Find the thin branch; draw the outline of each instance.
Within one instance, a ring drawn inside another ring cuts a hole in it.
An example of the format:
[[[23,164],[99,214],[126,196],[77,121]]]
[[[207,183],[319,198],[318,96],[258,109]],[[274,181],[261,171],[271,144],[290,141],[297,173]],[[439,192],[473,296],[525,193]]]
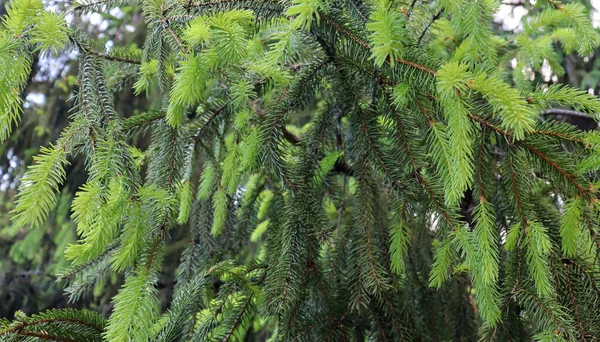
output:
[[[163,18],[162,22],[163,24],[163,28],[166,29],[173,38],[179,47],[182,52],[187,55],[189,55],[190,51],[186,48],[185,47],[183,43],[180,39],[171,28],[166,18]]]
[[[350,167],[347,163],[340,159],[335,162],[333,170],[339,173],[345,174],[351,176],[353,175]],[[283,130],[283,137],[290,143],[295,146],[301,145],[301,139],[297,136],[292,133],[284,127]]]
[[[416,3],[419,0],[413,0],[406,14],[407,19],[409,19],[411,15]]]
[[[573,116],[585,118],[589,119],[593,119],[590,115],[584,112],[577,111],[573,110],[563,109],[548,109],[541,114],[544,115],[558,115]]]
[[[576,138],[571,137],[563,134],[541,130],[535,130],[530,132],[526,132],[526,135],[545,135],[559,138],[577,143],[584,144],[588,144],[584,140]],[[480,117],[468,113],[469,118],[483,125],[493,129],[495,131],[505,136],[511,140],[513,137],[513,133],[506,131],[490,122]]]
[[[205,123],[198,130],[194,137],[193,141],[194,145],[197,145],[201,136],[203,132],[217,116],[225,110],[227,106],[227,102],[220,107],[213,112],[213,113]]]
[[[365,48],[370,50],[371,48],[369,44],[352,33],[346,28],[336,23],[332,19],[325,15],[321,14],[321,18],[328,24],[338,31],[342,33],[355,42],[361,46]],[[425,72],[433,76],[434,76],[438,73],[436,71],[423,65],[411,61],[400,59],[393,60],[398,63],[410,66],[414,68]]]
[[[62,322],[66,322],[73,323],[90,327],[102,333],[102,329],[95,325],[81,320],[69,318],[47,318],[49,319],[44,319],[27,322],[22,323],[14,326],[4,331],[0,332],[0,336],[2,336],[11,333],[22,334],[21,330],[27,327],[33,326],[41,324]]]
[[[252,296],[249,296],[248,298],[241,309],[240,312],[233,323],[230,329],[226,335],[222,340],[223,342],[228,341],[229,341],[231,337],[232,337],[235,330],[239,325],[245,312],[249,305],[252,299]]]
[[[443,12],[443,9],[433,16],[431,20],[424,29],[420,35],[417,41],[417,46],[419,46],[426,33],[434,22],[439,19]]]
[[[511,182],[515,196],[517,206],[523,225],[526,226],[529,222],[526,216],[523,208],[522,203],[521,197],[519,192],[516,180],[516,173],[514,167],[513,160],[511,155],[509,155],[509,164],[510,170]]]
[[[579,193],[585,198],[590,199],[590,195],[587,189],[583,188],[576,180],[574,176],[570,174],[554,161],[550,159],[550,158],[540,151],[536,149],[532,146],[522,142],[519,142],[519,144],[524,146],[532,152],[543,160],[562,175],[564,177],[572,184],[576,187]]]

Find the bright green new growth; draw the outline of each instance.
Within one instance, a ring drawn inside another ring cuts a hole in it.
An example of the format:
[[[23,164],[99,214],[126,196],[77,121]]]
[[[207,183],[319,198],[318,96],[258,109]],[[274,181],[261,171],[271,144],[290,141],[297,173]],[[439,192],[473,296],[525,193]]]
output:
[[[34,55],[78,51],[79,71],[73,116],[56,144],[42,149],[20,181],[13,218],[18,225],[40,229],[54,210],[69,160],[84,159],[88,178],[76,193],[70,208],[80,241],[67,247],[64,253],[73,265],[60,274],[72,301],[81,300],[110,273],[124,280],[107,323],[87,311],[51,311],[32,317],[17,315],[17,322],[0,321],[0,341],[45,333],[49,339],[92,341],[222,341],[245,340],[298,341],[469,341],[592,340],[600,338],[599,214],[600,135],[539,115],[554,107],[569,107],[598,118],[600,100],[585,91],[558,84],[537,84],[530,78],[547,62],[557,76],[567,71],[560,64],[565,53],[591,54],[599,45],[598,37],[582,4],[540,0],[522,32],[498,35],[491,23],[498,1],[456,1],[346,0],[140,1],[83,1],[73,5],[75,15],[131,5],[145,17],[146,33],[143,49],[122,55],[91,43],[75,25],[68,26],[63,15],[44,10],[41,1],[13,0],[8,6],[0,38],[0,141],[13,137],[11,128],[19,119],[24,91]],[[153,100],[155,107],[132,117],[115,109],[113,84]],[[157,301],[157,283],[165,274],[162,262],[183,244],[170,303]]]
[[[39,51],[43,54],[50,53],[56,54],[64,48],[68,40],[68,30],[63,17],[54,13],[44,11],[42,2],[38,0],[28,0],[8,3],[6,9],[7,14],[1,19],[5,29],[0,32],[0,141],[3,142],[10,136],[13,126],[20,120],[22,100],[20,96],[27,82],[31,69],[32,58],[34,51]]]
[[[21,184],[19,188],[19,193],[16,200],[17,205],[13,212],[13,219],[17,220],[19,225],[25,225],[29,224],[35,227],[40,226],[45,220],[48,214],[54,207],[59,188],[66,176],[64,168],[68,163],[65,152],[59,148],[51,145],[49,148],[41,148],[39,154],[34,158],[35,163],[29,167],[26,176],[21,180]]]
[[[387,61],[393,66],[396,59],[403,57],[404,46],[410,42],[407,40],[408,33],[405,28],[406,23],[403,16],[395,10],[391,8],[392,3],[387,0],[381,0],[376,2],[375,9],[371,14],[370,21],[365,27],[372,32],[369,38],[371,46],[372,56],[377,66],[381,66]]]

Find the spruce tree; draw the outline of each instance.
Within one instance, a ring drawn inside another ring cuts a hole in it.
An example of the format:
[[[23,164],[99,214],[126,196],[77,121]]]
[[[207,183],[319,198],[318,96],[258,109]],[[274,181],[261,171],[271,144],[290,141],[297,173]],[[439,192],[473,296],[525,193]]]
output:
[[[521,31],[509,36],[497,34],[491,22],[499,1],[436,0],[431,2],[390,0],[84,0],[70,4],[74,17],[121,6],[139,6],[148,31],[143,47],[104,48],[39,0],[12,0],[7,6],[0,35],[0,140],[5,141],[21,118],[22,96],[34,56],[76,51],[79,62],[77,90],[70,122],[56,142],[42,147],[20,183],[12,220],[25,229],[37,230],[54,210],[71,161],[84,159],[88,178],[71,203],[71,214],[80,240],[63,251],[72,264],[59,275],[71,300],[77,301],[109,275],[125,277],[109,318],[84,310],[58,309],[28,316],[17,312],[14,321],[0,320],[0,341],[410,341],[590,341],[600,339],[600,203],[599,198],[600,134],[548,119],[543,113],[563,107],[598,119],[600,100],[587,92],[564,85],[533,83],[533,74],[545,66],[558,76],[565,72],[559,60],[567,54],[591,55],[600,43],[583,3],[540,0]],[[171,233],[178,227],[185,227],[189,239],[180,259],[172,298],[165,311],[156,294],[167,248],[181,241]],[[138,96],[153,99],[156,107],[138,115],[115,111],[114,86],[132,86]],[[149,138],[148,146],[135,146],[136,136]]]

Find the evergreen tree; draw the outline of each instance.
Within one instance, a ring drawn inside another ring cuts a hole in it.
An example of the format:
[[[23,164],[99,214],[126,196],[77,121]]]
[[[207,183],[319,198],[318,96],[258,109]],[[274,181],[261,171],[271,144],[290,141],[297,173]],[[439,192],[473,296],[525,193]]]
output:
[[[600,101],[593,95],[566,85],[533,83],[535,72],[546,66],[559,76],[565,72],[559,61],[563,54],[591,55],[600,43],[583,4],[540,0],[521,31],[506,37],[496,34],[491,24],[497,1],[436,0],[425,5],[417,1],[369,0],[222,0],[202,1],[144,0],[139,3],[148,30],[143,48],[103,48],[38,0],[12,0],[6,9],[0,39],[0,140],[5,141],[20,118],[22,99],[34,56],[76,50],[79,61],[78,89],[70,122],[54,143],[42,147],[20,183],[12,220],[20,227],[39,229],[56,207],[69,163],[84,160],[88,178],[75,195],[70,210],[80,240],[64,249],[71,265],[60,274],[71,300],[78,300],[109,275],[124,275],[124,283],[113,299],[114,308],[107,320],[89,311],[53,310],[36,315],[15,314],[15,321],[0,320],[0,340],[117,341],[207,341],[253,340],[294,341],[548,340],[584,341],[600,339],[599,185],[600,134],[548,119],[544,114],[563,107],[598,119]],[[168,248],[179,241],[173,232],[183,225],[190,239],[179,261],[173,297],[164,313],[156,292]],[[133,80],[136,95],[155,100],[156,108],[133,116],[116,111],[114,89]],[[127,0],[82,1],[71,5],[74,16],[130,4]],[[151,136],[148,148],[134,142],[148,132]]]

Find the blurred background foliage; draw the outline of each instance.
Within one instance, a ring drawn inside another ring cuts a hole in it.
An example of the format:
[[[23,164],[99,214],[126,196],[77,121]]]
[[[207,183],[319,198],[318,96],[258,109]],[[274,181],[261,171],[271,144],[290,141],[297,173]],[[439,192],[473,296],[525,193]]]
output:
[[[67,170],[68,176],[57,205],[42,229],[26,229],[11,221],[8,213],[13,207],[13,198],[20,178],[36,153],[37,148],[57,139],[60,131],[67,125],[77,85],[77,62],[75,52],[55,57],[36,55],[28,84],[23,94],[24,104],[23,119],[8,141],[0,147],[0,304],[0,317],[11,317],[18,310],[31,314],[51,308],[69,307],[88,308],[107,316],[111,309],[110,299],[115,295],[123,279],[113,274],[97,284],[96,289],[76,303],[69,303],[63,292],[64,284],[57,282],[57,275],[67,264],[63,254],[65,246],[76,241],[75,225],[70,221],[70,207],[74,192],[85,182],[84,160],[74,160]],[[146,32],[140,7],[128,6],[102,13],[95,13],[81,17],[66,15],[67,20],[87,33],[91,40],[108,50],[124,46],[134,49],[142,45]],[[557,48],[557,57],[552,61],[545,60],[540,72],[531,73],[528,80],[534,84],[566,84],[588,90],[592,94],[600,94],[600,50],[591,56],[581,57],[574,51],[566,56]],[[507,37],[523,28],[522,22],[541,9],[534,6],[534,0],[504,0],[495,19],[495,30],[502,31]],[[133,81],[110,85],[110,76],[124,72],[124,65],[115,63],[108,73],[109,87],[115,90],[116,110],[127,118],[152,107],[148,100],[134,95]],[[174,271],[178,263],[177,259],[187,239],[183,234],[186,230],[181,227],[172,233],[171,238],[179,242],[170,244],[159,284],[160,293],[159,298],[164,307],[169,302],[174,283]],[[451,35],[444,34],[445,29],[452,30],[443,21],[431,22],[431,36],[428,48],[441,59],[448,59],[447,53],[455,48]],[[563,111],[545,113],[557,120],[569,122],[585,130],[597,129],[597,124],[590,118]],[[584,0],[595,26],[600,26],[600,0]],[[46,7],[64,13],[69,0],[63,1],[45,1]],[[407,4],[415,2],[415,10],[431,11],[426,0],[406,0]],[[148,143],[142,135],[134,144],[142,148]],[[504,60],[507,71],[515,68],[514,60]],[[0,15],[4,15],[7,0],[0,0]],[[298,127],[304,125],[305,118],[300,114],[296,118]],[[471,204],[468,198],[462,204],[468,208]],[[565,70],[556,74],[557,66]]]

